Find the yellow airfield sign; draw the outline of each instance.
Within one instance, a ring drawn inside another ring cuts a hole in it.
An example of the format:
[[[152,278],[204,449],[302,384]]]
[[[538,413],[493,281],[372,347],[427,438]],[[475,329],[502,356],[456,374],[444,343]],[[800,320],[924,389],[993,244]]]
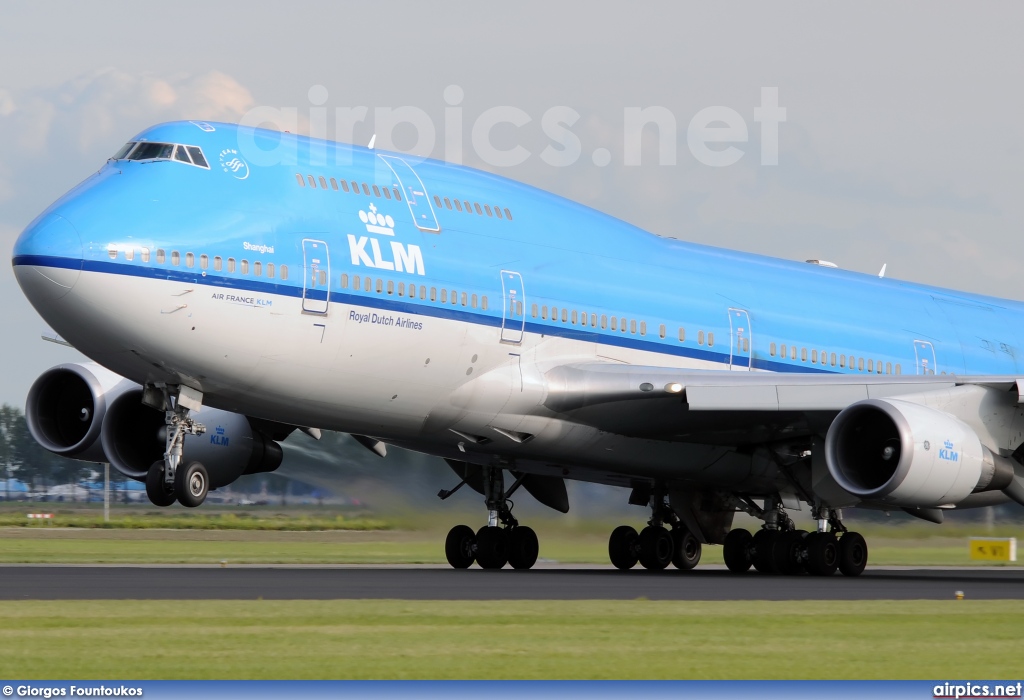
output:
[[[973,560],[1001,561],[1016,562],[1017,558],[1016,538],[1001,538],[973,537],[969,540],[969,557]]]

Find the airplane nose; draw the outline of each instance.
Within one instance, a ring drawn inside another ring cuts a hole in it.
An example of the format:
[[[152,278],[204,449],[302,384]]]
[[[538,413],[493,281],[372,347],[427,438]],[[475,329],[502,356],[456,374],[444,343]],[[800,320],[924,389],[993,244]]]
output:
[[[51,212],[29,225],[17,240],[14,248],[12,261],[16,277],[25,294],[33,304],[62,298],[73,288],[81,272],[83,259],[83,242],[78,232],[68,219]]]

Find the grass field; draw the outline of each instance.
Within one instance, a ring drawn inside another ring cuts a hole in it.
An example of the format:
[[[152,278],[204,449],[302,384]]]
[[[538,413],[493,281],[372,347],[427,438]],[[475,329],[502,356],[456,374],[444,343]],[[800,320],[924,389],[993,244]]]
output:
[[[0,602],[0,678],[98,679],[443,678],[487,679],[538,678],[996,678],[1019,675],[1021,644],[1024,640],[1024,601],[781,602],[657,602],[637,601],[479,602],[339,601],[178,601]]]

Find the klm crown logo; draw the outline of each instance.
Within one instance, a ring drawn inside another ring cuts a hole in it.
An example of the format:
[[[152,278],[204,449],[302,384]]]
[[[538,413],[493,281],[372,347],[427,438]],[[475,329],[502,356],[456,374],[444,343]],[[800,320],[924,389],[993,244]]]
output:
[[[939,450],[939,459],[950,461],[959,461],[959,453],[954,450],[954,443],[948,439],[943,442],[943,448]]]
[[[371,233],[394,236],[394,229],[395,223],[392,217],[378,212],[377,207],[371,203],[369,207],[370,211],[368,212],[361,210],[358,213],[360,219],[366,226],[366,230]]]

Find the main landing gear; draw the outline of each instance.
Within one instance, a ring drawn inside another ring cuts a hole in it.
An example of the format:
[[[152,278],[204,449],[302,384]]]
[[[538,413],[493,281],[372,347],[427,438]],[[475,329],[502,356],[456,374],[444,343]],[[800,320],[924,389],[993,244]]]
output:
[[[190,410],[180,403],[180,395],[171,395],[165,387],[153,388],[147,387],[147,392],[163,394],[162,399],[165,412],[166,438],[164,458],[153,463],[147,473],[146,490],[149,500],[155,505],[163,507],[172,505],[176,500],[184,506],[192,508],[197,507],[204,502],[209,490],[209,475],[204,465],[196,461],[181,465],[185,435],[202,435],[206,428],[190,417]]]
[[[647,526],[639,532],[629,526],[620,526],[613,531],[609,540],[609,557],[613,565],[620,570],[630,570],[638,563],[647,570],[660,571],[671,565],[680,570],[691,570],[698,564],[702,553],[701,542],[680,520],[667,504],[663,495],[651,496],[652,516]]]
[[[489,511],[488,524],[475,532],[469,526],[459,525],[452,528],[446,537],[445,548],[446,559],[453,568],[462,569],[468,568],[475,562],[483,569],[501,569],[508,564],[515,569],[531,569],[536,562],[539,552],[538,538],[531,528],[520,525],[511,513],[512,502],[507,499],[521,485],[521,479],[514,483],[508,492],[504,491],[503,473],[501,468],[483,468],[485,502]],[[463,485],[464,481],[450,491],[442,491],[441,497],[446,498]]]
[[[735,573],[744,573],[752,567],[760,573],[790,575],[805,573],[818,576],[832,576],[838,571],[847,576],[858,576],[864,571],[868,557],[867,545],[862,535],[848,530],[843,526],[836,511],[821,509],[818,515],[818,531],[810,533],[797,529],[781,507],[764,511],[765,526],[754,534],[742,529],[734,529],[727,534],[723,548],[723,558],[728,569]]]

